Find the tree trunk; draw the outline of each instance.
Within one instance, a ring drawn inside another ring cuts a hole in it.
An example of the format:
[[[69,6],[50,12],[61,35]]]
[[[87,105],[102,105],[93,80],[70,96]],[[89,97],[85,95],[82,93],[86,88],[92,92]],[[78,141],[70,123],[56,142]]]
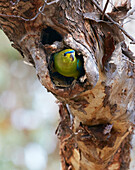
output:
[[[56,132],[60,140],[60,151],[62,166],[62,170],[94,170],[103,169],[114,170],[122,169],[124,170],[129,169],[130,159],[130,142],[133,129],[135,109],[135,69],[133,61],[134,58],[132,53],[125,44],[123,33],[123,28],[112,22],[113,19],[116,23],[122,20],[130,8],[130,2],[125,1],[111,11],[110,15],[105,14],[99,4],[94,0],[59,0],[55,1],[31,0],[27,1],[23,0],[0,0],[0,25],[12,43],[12,46],[18,50],[26,60],[33,64],[37,72],[38,77],[43,86],[49,91],[53,93],[59,101],[60,113],[61,120]],[[66,48],[71,48],[75,50],[77,56],[81,58],[83,63],[83,73],[79,79],[75,80],[69,77],[65,77],[54,72],[53,63],[53,54]],[[102,0],[98,1],[102,4]]]

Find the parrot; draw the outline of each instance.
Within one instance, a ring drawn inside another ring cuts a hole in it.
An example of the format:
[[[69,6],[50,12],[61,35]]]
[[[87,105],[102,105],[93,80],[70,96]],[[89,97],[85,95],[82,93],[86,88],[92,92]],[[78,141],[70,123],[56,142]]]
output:
[[[82,68],[82,62],[80,58],[76,58],[75,53],[76,52],[72,49],[66,49],[64,50],[63,50],[59,52],[54,54],[54,67],[57,72],[66,77],[72,77],[76,80],[80,77]]]

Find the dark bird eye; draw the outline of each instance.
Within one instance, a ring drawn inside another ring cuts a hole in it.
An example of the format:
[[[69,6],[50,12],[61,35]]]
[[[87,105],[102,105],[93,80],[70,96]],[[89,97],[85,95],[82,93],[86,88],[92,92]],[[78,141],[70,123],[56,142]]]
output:
[[[71,54],[70,57],[73,62],[74,60],[74,54]]]
[[[64,56],[66,56],[66,53],[64,53]]]

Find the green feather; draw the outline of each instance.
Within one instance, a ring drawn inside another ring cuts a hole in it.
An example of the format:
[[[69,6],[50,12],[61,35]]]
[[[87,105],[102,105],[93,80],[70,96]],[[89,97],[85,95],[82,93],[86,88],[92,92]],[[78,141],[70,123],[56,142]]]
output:
[[[82,64],[81,60],[76,58],[75,53],[76,52],[72,49],[66,49],[62,51],[55,54],[54,55],[54,66],[56,71],[62,75],[68,77],[74,77],[76,79],[80,76],[80,72],[82,68]]]

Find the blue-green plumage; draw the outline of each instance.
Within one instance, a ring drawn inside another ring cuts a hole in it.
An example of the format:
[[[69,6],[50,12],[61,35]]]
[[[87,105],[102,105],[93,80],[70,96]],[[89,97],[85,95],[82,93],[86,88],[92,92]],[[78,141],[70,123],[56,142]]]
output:
[[[54,66],[56,71],[62,75],[68,77],[74,77],[76,79],[80,77],[82,69],[82,62],[80,58],[76,58],[75,53],[76,52],[72,49],[66,49],[64,50],[59,52],[55,54],[54,55]]]

